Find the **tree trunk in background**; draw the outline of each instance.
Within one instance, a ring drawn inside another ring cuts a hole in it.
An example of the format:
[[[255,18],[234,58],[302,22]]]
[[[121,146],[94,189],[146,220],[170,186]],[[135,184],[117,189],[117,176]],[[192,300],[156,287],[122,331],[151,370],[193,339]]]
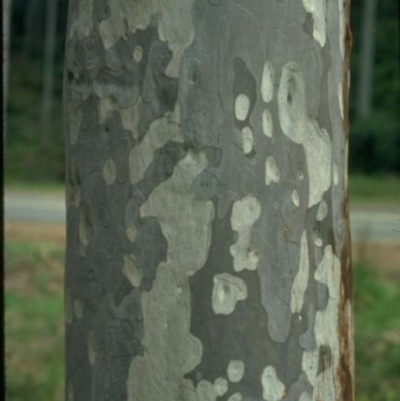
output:
[[[66,317],[66,377],[67,401],[201,401],[220,400],[353,401],[352,298],[347,193],[348,71],[350,44],[348,1],[241,0],[95,1],[70,1],[65,90],[68,222],[65,285]]]
[[[375,42],[375,29],[377,6],[377,0],[364,0],[363,15],[361,38],[361,50],[358,74],[358,116],[364,116],[371,112],[373,100],[373,86]]]
[[[3,143],[6,144],[7,122],[8,100],[9,74],[10,42],[10,32],[11,10],[11,0],[3,0]]]
[[[48,146],[51,127],[51,111],[53,99],[54,79],[54,68],[55,60],[54,56],[55,52],[55,46],[57,14],[57,0],[47,0],[46,25],[46,38],[45,45],[43,85],[42,114],[41,129],[41,144],[42,148],[46,148]]]
[[[34,47],[37,42],[37,38],[39,27],[40,22],[41,24],[40,18],[38,12],[40,8],[41,0],[29,0],[26,11],[24,27],[24,38],[22,46],[22,51],[26,58],[31,58],[34,48]]]

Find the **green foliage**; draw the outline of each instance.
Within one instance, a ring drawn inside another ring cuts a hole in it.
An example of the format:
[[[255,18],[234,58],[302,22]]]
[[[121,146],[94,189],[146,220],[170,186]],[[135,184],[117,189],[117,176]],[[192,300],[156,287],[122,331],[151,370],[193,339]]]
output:
[[[391,115],[387,112],[376,112],[364,118],[355,119],[351,127],[350,136],[350,170],[354,172],[374,173],[391,172],[391,173],[400,172],[400,120],[395,116]]]
[[[361,174],[353,174],[349,176],[348,193],[350,204],[365,203],[385,205],[389,205],[389,204],[398,206],[400,203],[400,177],[388,175],[375,175],[369,176]]]
[[[51,129],[48,147],[43,149],[41,145],[41,106],[42,64],[37,61],[28,61],[22,56],[14,55],[14,63],[10,71],[10,83],[7,138],[5,148],[5,180],[43,181],[64,181],[65,169],[61,95],[62,65],[58,65],[56,71],[56,83],[54,99],[52,106],[52,112]]]
[[[356,369],[356,401],[398,401],[400,393],[400,382],[399,378],[400,366],[400,289],[396,282],[381,278],[377,272],[359,265],[354,271],[355,305],[355,347]]]

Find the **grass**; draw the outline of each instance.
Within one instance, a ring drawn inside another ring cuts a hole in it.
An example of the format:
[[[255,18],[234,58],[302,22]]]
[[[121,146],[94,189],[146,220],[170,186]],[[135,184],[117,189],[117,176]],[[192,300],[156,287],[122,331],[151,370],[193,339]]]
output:
[[[41,192],[45,193],[50,192],[59,194],[63,194],[65,191],[65,185],[63,182],[51,181],[45,181],[41,182],[33,181],[21,180],[9,178],[6,177],[5,183],[5,187],[7,190],[20,191],[24,191]]]
[[[398,401],[400,397],[400,287],[398,281],[381,278],[376,272],[365,267],[358,266],[354,271],[355,307],[355,346],[356,368],[356,401]]]
[[[62,267],[64,251],[62,246],[48,243],[32,243],[14,240],[6,240],[5,247],[5,313],[7,401],[34,401],[51,400],[58,401],[63,399],[64,320],[63,313],[62,289],[63,271]],[[374,270],[358,264],[354,269],[355,309],[356,401],[398,401],[400,392],[400,286],[393,280],[387,279]]]
[[[381,175],[371,176],[356,174],[352,174],[349,178],[348,190],[349,198],[351,204],[369,204],[392,205],[400,206],[400,177],[392,175]]]
[[[64,327],[62,286],[63,278],[62,272],[63,248],[50,244],[33,244],[21,242],[5,242],[5,309],[6,397],[8,401],[20,401],[27,400],[36,401],[51,400],[58,401],[63,399],[63,391]]]

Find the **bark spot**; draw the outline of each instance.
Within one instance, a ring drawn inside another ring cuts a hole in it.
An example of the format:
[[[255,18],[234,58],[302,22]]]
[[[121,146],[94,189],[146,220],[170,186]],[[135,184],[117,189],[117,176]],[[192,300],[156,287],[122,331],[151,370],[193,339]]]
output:
[[[271,114],[269,110],[268,109],[264,109],[262,113],[262,126],[264,135],[269,138],[272,138],[273,134],[273,123]]]
[[[228,398],[228,401],[242,401],[243,399],[243,397],[241,393],[237,392],[233,394]]]
[[[131,241],[133,244],[136,240],[138,231],[135,225],[131,225],[126,228],[125,232],[130,242]]]
[[[263,396],[264,400],[269,401],[279,401],[285,396],[286,392],[284,384],[280,381],[277,375],[275,368],[272,366],[267,366],[264,370],[261,377],[261,382],[263,389]]]
[[[81,208],[81,209],[79,221],[79,230],[80,250],[80,254],[83,256],[87,255],[86,254],[86,249],[90,241],[92,234],[92,229],[88,211],[86,206],[85,206]]]
[[[78,298],[74,298],[73,302],[73,306],[74,314],[77,319],[81,319],[83,316],[83,308],[82,303]]]
[[[94,335],[92,331],[89,332],[88,341],[88,353],[89,361],[91,365],[94,365],[96,361],[96,350],[97,346],[96,341]]]
[[[268,61],[266,61],[263,68],[261,84],[261,90],[262,98],[264,102],[270,102],[273,98],[274,80],[274,76],[272,64]]]
[[[338,257],[333,253],[331,245],[325,247],[323,258],[316,271],[314,276],[317,282],[321,283],[327,286],[329,293],[328,303],[323,311],[318,310],[315,317],[314,330],[316,342],[316,348],[312,350],[303,352],[302,361],[302,369],[306,373],[308,380],[313,387],[313,399],[319,396],[323,399],[336,399],[336,382],[334,374],[338,370],[340,361],[340,351],[338,329],[339,307],[340,298],[341,272],[340,261]],[[321,374],[320,354],[320,350],[330,348],[329,364]]]
[[[222,397],[228,390],[228,381],[224,378],[220,377],[216,379],[214,383],[214,388],[215,392],[218,397]]]
[[[113,159],[109,158],[105,163],[103,167],[103,177],[107,184],[110,185],[114,183],[116,179],[117,172],[115,163]]]
[[[338,186],[339,182],[339,179],[338,166],[335,162],[333,165],[333,182],[335,186]]]
[[[328,213],[328,208],[327,204],[325,200],[322,200],[318,208],[316,216],[316,220],[319,221],[323,221],[326,217]]]
[[[309,277],[309,260],[308,249],[307,236],[305,231],[304,231],[301,238],[300,251],[300,257],[299,268],[293,282],[291,294],[291,313],[300,313],[303,307],[304,301],[304,295],[307,288],[308,281]]]
[[[292,200],[293,204],[297,207],[299,207],[300,203],[300,200],[299,195],[297,191],[298,190],[293,190],[292,193]]]
[[[129,254],[131,255],[125,255],[124,258],[123,272],[124,276],[128,279],[132,286],[136,288],[140,287],[143,276],[143,272],[142,271],[139,267],[137,263],[136,258],[134,254]]]
[[[277,165],[274,157],[272,156],[268,156],[266,160],[266,167],[265,172],[266,170],[265,177],[265,181],[267,186],[271,184],[272,183],[278,183],[280,180],[280,172]]]
[[[244,94],[240,94],[236,97],[235,102],[235,115],[237,119],[237,120],[242,121],[246,120],[247,117],[249,112],[250,106],[250,100],[248,96]]]
[[[303,5],[308,13],[312,15],[314,20],[313,35],[314,39],[319,43],[321,47],[324,47],[326,40],[326,15],[327,11],[326,6],[326,0],[303,0]]]
[[[214,313],[218,314],[229,315],[235,310],[236,302],[247,299],[247,286],[241,278],[225,273],[223,273],[218,275],[214,276],[213,281],[214,283],[212,295],[212,306]]]
[[[232,229],[238,233],[238,237],[236,243],[230,247],[230,252],[234,259],[233,266],[235,271],[239,272],[246,269],[249,270],[256,270],[259,258],[257,250],[253,249],[250,247],[252,227],[261,214],[261,206],[258,200],[253,195],[249,195],[244,198],[235,202],[232,210],[231,221]]]
[[[251,153],[253,149],[254,143],[253,133],[250,127],[244,127],[241,132],[242,134],[242,139],[243,153],[247,155]]]
[[[239,360],[232,360],[231,362],[230,360],[227,370],[227,375],[229,380],[233,383],[237,383],[241,381],[243,379],[245,371],[245,366],[243,361]]]
[[[69,382],[67,388],[67,401],[74,401],[74,390],[73,386],[71,382]]]
[[[137,45],[137,47],[136,45],[133,52],[133,56],[134,60],[138,63],[140,63],[143,57],[143,48],[141,46]]]
[[[303,146],[305,152],[309,181],[309,193],[308,206],[309,208],[320,202],[325,191],[329,189],[331,185],[331,141],[326,129],[321,129],[316,121],[309,118],[307,114],[306,101],[306,95],[304,74],[299,65],[293,62],[289,62],[283,68],[278,91],[278,96],[279,118],[282,131],[292,141]]]

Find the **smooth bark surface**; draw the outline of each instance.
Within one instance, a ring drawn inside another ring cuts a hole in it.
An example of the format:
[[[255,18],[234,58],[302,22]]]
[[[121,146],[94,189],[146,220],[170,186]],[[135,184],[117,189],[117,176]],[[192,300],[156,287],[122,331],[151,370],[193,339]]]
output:
[[[352,302],[347,193],[348,67],[350,44],[348,1],[294,0],[167,0],[70,1],[65,85],[68,225],[65,285],[66,317],[66,360],[67,400],[192,401],[311,401],[352,401],[353,395]]]

